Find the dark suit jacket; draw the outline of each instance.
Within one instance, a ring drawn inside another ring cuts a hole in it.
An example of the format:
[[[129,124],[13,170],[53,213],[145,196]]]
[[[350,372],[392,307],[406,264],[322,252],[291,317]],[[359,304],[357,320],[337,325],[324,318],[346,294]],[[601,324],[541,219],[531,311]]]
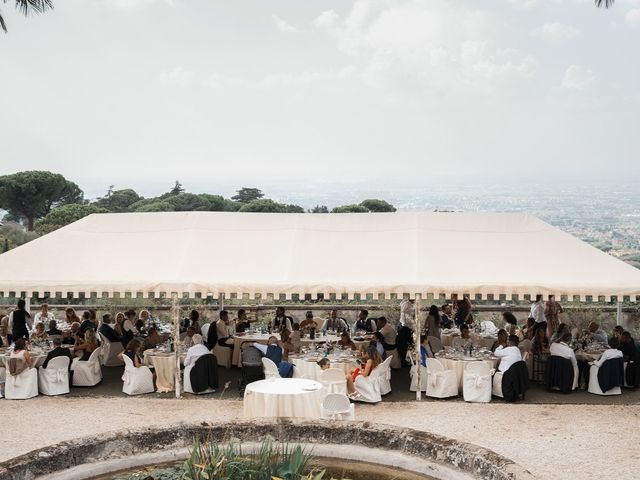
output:
[[[102,323],[100,326],[98,331],[112,343],[119,342],[121,341],[121,338],[115,331],[112,327],[106,324]]]
[[[80,328],[80,333],[83,337],[85,332],[85,331],[90,328],[94,329],[95,332],[96,328],[96,325],[90,320],[85,320],[81,323]]]
[[[42,366],[44,368],[46,368],[50,360],[56,357],[65,356],[69,358],[69,370],[71,369],[72,355],[71,357],[70,348],[56,347],[48,353],[46,358]]]

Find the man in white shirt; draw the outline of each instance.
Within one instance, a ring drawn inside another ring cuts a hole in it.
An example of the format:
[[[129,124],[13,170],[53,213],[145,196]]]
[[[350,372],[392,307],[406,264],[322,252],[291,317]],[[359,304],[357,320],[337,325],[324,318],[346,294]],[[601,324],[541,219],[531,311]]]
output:
[[[541,323],[545,321],[543,295],[536,295],[536,301],[532,305],[530,311],[529,318],[533,318],[536,323]]]
[[[599,327],[598,323],[592,321],[589,325],[588,329],[590,333],[592,339],[596,342],[603,345],[608,345],[608,335],[604,330]]]
[[[35,326],[39,323],[43,323],[43,325],[47,326],[51,320],[54,320],[54,315],[48,311],[48,304],[44,303],[40,306],[40,311],[35,315],[34,324]]]
[[[519,340],[516,335],[509,336],[507,346],[503,344],[498,346],[494,352],[494,356],[499,357],[501,360],[498,369],[501,372],[506,372],[513,364],[522,360],[522,356],[518,346]]]
[[[232,336],[232,328],[231,323],[229,319],[229,315],[227,311],[224,310],[220,312],[220,319],[216,322],[216,326],[218,339],[218,344],[225,347],[232,348],[234,347],[234,340]]]
[[[394,350],[396,347],[396,343],[397,335],[396,331],[387,321],[386,317],[379,317],[377,321],[377,328],[383,338],[383,346],[385,351]]]
[[[209,349],[205,346],[203,344],[202,336],[198,334],[194,334],[192,338],[192,346],[188,350],[184,362],[184,366],[186,367],[195,362],[198,358],[202,356],[210,353]]]
[[[333,330],[340,332],[350,331],[344,318],[338,316],[338,310],[331,310],[330,316],[324,323],[321,329],[322,331]]]

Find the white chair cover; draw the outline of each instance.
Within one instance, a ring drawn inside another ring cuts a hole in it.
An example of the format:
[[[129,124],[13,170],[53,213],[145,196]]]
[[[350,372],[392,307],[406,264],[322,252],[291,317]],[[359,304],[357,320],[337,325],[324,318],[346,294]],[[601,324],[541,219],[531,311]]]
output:
[[[26,399],[38,396],[38,373],[36,368],[31,368],[25,370],[17,376],[13,376],[7,373],[5,387],[5,399]]]
[[[101,365],[108,366],[123,366],[123,361],[120,359],[118,354],[122,352],[124,349],[121,342],[112,343],[108,339],[98,331],[98,335],[101,343],[102,351],[101,349],[100,361]]]
[[[393,362],[393,357],[388,357],[376,368],[380,370],[378,371],[379,378],[380,394],[383,396],[391,392],[391,365]]]
[[[443,348],[441,339],[437,337],[432,336],[428,336],[428,342],[431,348],[433,354],[440,352]]]
[[[397,349],[393,349],[386,352],[387,354],[387,358],[391,358],[390,367],[391,368],[396,369],[400,369],[402,366],[401,360]]]
[[[277,367],[275,363],[269,359],[263,356],[262,360],[263,368],[265,376],[265,379],[274,378],[281,378]]]
[[[354,406],[346,395],[334,393],[329,393],[322,402],[321,415],[321,419],[336,420],[355,420],[355,410]]]
[[[205,342],[206,341],[208,337],[208,333],[210,326],[211,328],[211,323],[204,323],[201,327],[201,335]]]
[[[100,359],[101,347],[99,347],[93,351],[88,361],[80,361],[79,358],[75,358],[72,363],[71,370],[73,370],[73,386],[94,386],[102,381],[102,373],[100,363]]]
[[[619,386],[603,392],[599,384],[598,379],[598,375],[599,367],[593,364],[590,368],[589,377],[588,392],[599,395],[622,395],[621,387]],[[623,374],[624,376],[624,369]]]
[[[212,350],[212,352],[216,358],[218,366],[222,366],[226,368],[231,368],[232,364],[232,356],[233,350],[232,348],[224,347],[216,343]]]
[[[183,375],[183,383],[184,391],[188,393],[196,394],[200,394],[215,393],[215,389],[209,388],[203,391],[199,392],[194,392],[191,385],[190,376],[191,370],[195,367],[195,362],[185,367]]]
[[[123,356],[125,367],[122,378],[123,382],[123,387],[122,391],[128,395],[136,395],[150,393],[154,393],[153,375],[150,369],[146,366],[141,366],[136,368],[131,360],[128,356],[124,355]]]
[[[381,385],[382,381],[381,380],[385,373],[389,369],[389,365],[391,362],[391,357],[388,357],[384,362],[379,365],[366,377],[362,375],[358,375],[354,383],[356,390],[361,396],[356,400],[367,403],[377,403],[382,400]]]
[[[487,320],[489,321],[485,321],[481,322],[481,328],[483,332],[484,333],[488,334],[492,334],[492,335],[497,333],[498,329],[494,323],[494,322]]]
[[[463,397],[465,401],[472,402],[487,403],[491,401],[492,389],[492,385],[491,368],[486,362],[469,362],[466,367],[463,374]]]
[[[435,398],[444,398],[456,396],[458,395],[458,383],[455,371],[451,370],[445,370],[443,366],[439,360],[431,358],[426,358],[427,370],[427,382],[426,395]]]
[[[38,370],[38,380],[40,393],[51,396],[65,394],[69,394],[69,363],[70,361],[68,357],[60,356],[50,360],[46,368],[40,367]]]
[[[497,371],[494,376],[493,378],[492,389],[492,395],[497,397],[504,398],[503,396],[502,389],[502,382],[503,372]]]
[[[347,392],[347,384],[345,376],[345,372],[341,369],[335,368],[330,368],[320,372],[320,381],[324,386],[328,394],[338,394],[346,396]]]
[[[428,374],[427,368],[421,365],[420,371],[421,387],[421,391],[425,392],[427,388]],[[410,391],[414,392],[417,391],[417,376],[415,373],[417,368],[414,362],[410,370],[411,383],[410,384]]]

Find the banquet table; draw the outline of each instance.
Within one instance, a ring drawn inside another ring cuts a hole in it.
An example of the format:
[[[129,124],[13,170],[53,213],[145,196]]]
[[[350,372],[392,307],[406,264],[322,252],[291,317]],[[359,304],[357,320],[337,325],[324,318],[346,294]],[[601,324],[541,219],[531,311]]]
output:
[[[41,367],[46,359],[49,350],[38,350],[37,352],[29,351],[31,357],[33,362],[32,368],[37,368]],[[7,366],[10,355],[8,352],[3,352],[5,353],[0,354],[0,366]],[[73,357],[73,346],[69,345],[63,345],[63,348],[70,348]]]
[[[268,344],[268,339],[273,335],[266,333],[265,334],[259,333],[247,333],[245,334],[237,334],[233,337],[234,339],[234,346],[232,356],[232,365],[236,366],[241,367],[242,363],[241,354],[241,345],[245,342],[252,342],[264,344]]]
[[[493,369],[497,369],[500,362],[499,358],[492,357],[482,358],[474,358],[473,360],[469,358],[447,358],[442,356],[437,358],[441,363],[445,369],[455,371],[458,383],[459,391],[462,392],[463,388],[463,382],[464,370],[469,363],[481,361],[486,363]]]
[[[176,359],[174,354],[170,352],[163,352],[152,349],[144,350],[143,357],[143,364],[154,369],[156,376],[156,387],[158,392],[166,392],[173,391],[175,387]],[[180,364],[184,363],[185,354],[180,354]]]
[[[289,355],[289,361],[295,366],[293,378],[303,378],[318,381],[320,381],[321,369],[317,364],[317,362],[321,357],[316,357],[306,358],[302,356],[297,356]],[[352,369],[358,366],[354,357],[340,358],[329,356],[327,357],[330,361],[330,367],[341,369],[346,375]]]
[[[591,351],[593,352],[584,351],[580,350],[575,352],[577,361],[578,360],[583,360],[581,361],[591,362],[597,360],[602,356],[603,352]]]
[[[470,336],[474,345],[478,345],[490,349],[493,345],[496,340],[497,340],[497,336],[484,334],[471,333]],[[459,331],[455,331],[450,333],[441,333],[441,340],[443,347],[448,346],[452,346],[453,339],[460,336]]]
[[[245,389],[243,406],[244,416],[248,418],[256,417],[279,418],[283,417],[296,418],[306,418],[319,419],[321,414],[321,405],[326,393],[321,383],[312,380],[297,378],[279,378],[262,380],[251,383]]]

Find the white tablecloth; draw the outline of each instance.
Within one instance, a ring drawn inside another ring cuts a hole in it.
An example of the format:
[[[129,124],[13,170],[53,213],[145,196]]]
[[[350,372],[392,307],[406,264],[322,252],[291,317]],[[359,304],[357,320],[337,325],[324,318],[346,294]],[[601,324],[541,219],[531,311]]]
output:
[[[157,352],[152,349],[144,351],[143,356],[143,364],[148,366],[154,369],[156,376],[156,387],[158,392],[168,392],[175,389],[175,380],[176,364],[175,355],[172,353]],[[181,354],[180,360],[182,365],[185,358],[185,354]]]
[[[294,371],[294,378],[302,378],[319,381],[320,379],[321,370],[317,363],[318,358],[310,361],[300,357],[296,358],[290,356],[289,361],[295,366]],[[343,370],[346,376],[349,371],[357,366],[355,360],[347,360],[339,361],[330,357],[328,357],[331,363],[330,366],[333,368],[337,368]]]
[[[268,379],[251,383],[246,387],[244,397],[244,417],[257,417],[278,418],[282,417],[319,419],[321,414],[321,404],[325,396],[325,391],[319,382],[304,379],[292,378],[285,378],[281,379]]]
[[[497,336],[491,336],[487,337],[473,333],[470,336],[472,339],[474,345],[480,345],[483,347],[490,349],[493,345],[496,340],[497,340]],[[457,334],[446,334],[442,333],[441,336],[441,341],[443,346],[452,346],[453,339],[460,336]]]
[[[449,359],[441,357],[436,358],[439,360],[445,369],[455,371],[458,383],[459,391],[462,392],[463,384],[463,378],[464,370],[469,363],[474,362],[473,360],[461,360]],[[474,360],[477,361],[483,361],[488,364],[490,368],[497,369],[500,359],[496,358],[496,359],[490,358],[492,359],[480,360]]]

